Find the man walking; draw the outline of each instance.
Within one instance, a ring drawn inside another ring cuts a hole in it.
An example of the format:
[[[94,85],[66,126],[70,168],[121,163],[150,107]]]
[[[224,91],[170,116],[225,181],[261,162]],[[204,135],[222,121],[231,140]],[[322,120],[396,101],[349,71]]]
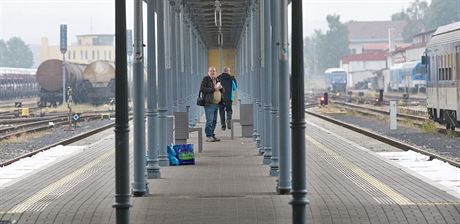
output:
[[[223,72],[217,79],[221,82],[224,89],[225,90],[222,98],[222,102],[219,105],[219,112],[221,120],[221,126],[222,130],[225,130],[226,128],[231,129],[232,109],[232,104],[234,97],[234,91],[235,91],[237,87],[237,83],[235,78],[231,75],[231,71],[229,67],[225,66]],[[226,118],[225,116],[226,113]]]
[[[205,107],[204,105],[206,121],[205,130],[207,139],[205,140],[208,142],[212,142],[221,141],[217,137],[216,139],[214,131],[216,126],[217,117],[218,105],[221,101],[222,97],[223,87],[219,81],[216,76],[216,67],[210,67],[208,71],[208,76],[203,77],[202,82],[201,80],[200,90],[204,97],[205,101]]]

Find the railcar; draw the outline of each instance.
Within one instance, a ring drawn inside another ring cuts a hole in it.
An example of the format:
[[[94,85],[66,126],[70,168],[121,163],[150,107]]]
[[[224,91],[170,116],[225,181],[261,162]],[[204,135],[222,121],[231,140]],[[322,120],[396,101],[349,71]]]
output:
[[[426,93],[426,67],[419,61],[412,61],[410,62],[400,63],[390,67],[390,74],[389,87],[388,87],[390,91],[395,91],[409,93]]]
[[[346,92],[347,80],[347,71],[341,68],[330,68],[325,71],[326,88],[327,87],[329,92],[336,93],[344,93]]]
[[[426,64],[427,78],[427,108],[430,118],[435,121],[445,125],[447,129],[453,129],[460,127],[460,73],[459,69],[460,65],[460,22],[454,23],[439,27],[432,36],[431,40],[428,42],[424,56],[422,56],[422,63]]]
[[[4,67],[0,67],[0,99],[4,100],[8,99],[12,99],[32,97],[36,96],[38,93],[38,85],[35,80],[36,69],[14,68]]]
[[[105,61],[96,61],[87,65],[71,63],[68,62],[64,63],[65,79],[65,88],[71,87],[72,91],[72,99],[74,103],[85,103],[96,104],[107,103],[114,98],[115,90],[115,69],[113,64]],[[62,103],[63,73],[63,64],[61,60],[55,59],[51,59],[43,62],[38,68],[36,77],[38,85],[40,86],[40,92],[39,94],[41,106],[55,106]],[[68,100],[68,96],[66,92],[66,100]]]

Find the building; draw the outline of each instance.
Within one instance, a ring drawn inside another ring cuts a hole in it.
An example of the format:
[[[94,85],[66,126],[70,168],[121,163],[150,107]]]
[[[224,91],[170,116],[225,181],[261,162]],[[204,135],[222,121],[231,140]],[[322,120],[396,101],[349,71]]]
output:
[[[368,82],[366,81],[375,77],[375,72],[383,69],[387,67],[386,55],[386,51],[378,51],[380,52],[370,53],[354,54],[343,56],[340,63],[342,68],[346,70],[348,74],[347,81],[347,88],[354,89],[359,83]]]
[[[381,47],[385,45],[388,47],[391,44],[395,46],[398,46],[404,42],[402,35],[403,29],[407,22],[403,21],[351,21],[346,24],[348,31],[349,47],[351,54],[358,54],[365,53],[362,49],[371,46],[383,48]]]
[[[92,34],[88,35],[77,35],[77,43],[71,45],[67,47],[67,51],[65,57],[66,61],[69,61],[75,63],[88,64],[94,61],[98,60],[102,60],[114,62],[115,58],[114,35],[110,34]],[[40,59],[40,63],[46,60],[51,59],[62,59],[62,54],[61,54],[59,46],[50,46],[48,42],[48,38],[43,37],[41,41]]]

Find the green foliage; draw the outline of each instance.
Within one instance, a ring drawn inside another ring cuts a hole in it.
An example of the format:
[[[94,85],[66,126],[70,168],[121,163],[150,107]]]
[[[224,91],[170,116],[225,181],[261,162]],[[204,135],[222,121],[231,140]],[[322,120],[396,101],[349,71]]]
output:
[[[310,74],[318,75],[324,72],[325,69],[332,67],[339,67],[341,57],[349,53],[348,44],[348,31],[346,25],[340,22],[340,15],[328,15],[326,18],[329,28],[325,34],[320,30],[315,30],[315,32],[312,36],[305,39],[304,53],[306,66],[310,69]]]
[[[6,43],[2,40],[0,40],[0,67],[5,66],[6,63],[7,49]]]
[[[430,7],[430,13],[427,24],[429,28],[436,28],[440,26],[444,25],[458,21],[460,21],[460,0],[432,0]]]
[[[437,129],[436,125],[433,121],[429,120],[426,121],[422,123],[422,127],[421,127],[424,132],[427,133],[433,133],[431,134],[437,133]]]
[[[428,4],[425,0],[419,1],[421,0],[415,0],[405,11],[403,10],[400,12],[393,14],[391,18],[393,21],[398,20],[402,20],[406,21],[406,25],[403,30],[403,37],[406,42],[410,42],[412,40],[412,36],[425,30],[428,16],[430,11],[428,5]]]
[[[7,67],[26,68],[30,68],[33,64],[33,54],[31,50],[28,45],[26,45],[24,41],[18,37],[11,37],[6,43],[2,40],[0,40],[0,67]]]
[[[404,27],[403,34],[405,41],[411,41],[413,35],[424,31],[425,30],[434,29],[440,26],[452,23],[460,20],[460,0],[432,0],[430,5],[424,0],[414,0],[408,8],[392,15],[391,18],[393,21],[398,20],[402,20],[406,21],[406,26]]]

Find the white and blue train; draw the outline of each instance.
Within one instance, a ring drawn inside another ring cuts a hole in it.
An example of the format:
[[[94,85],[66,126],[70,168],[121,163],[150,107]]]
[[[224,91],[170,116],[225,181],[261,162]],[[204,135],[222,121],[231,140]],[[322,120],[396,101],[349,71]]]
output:
[[[396,64],[390,68],[390,77],[388,89],[390,91],[395,91],[409,93],[426,93],[426,67],[419,61],[413,61],[397,64]]]
[[[325,74],[326,86],[329,92],[336,93],[344,93],[346,92],[347,80],[347,71],[341,68],[328,68],[325,72]]]

